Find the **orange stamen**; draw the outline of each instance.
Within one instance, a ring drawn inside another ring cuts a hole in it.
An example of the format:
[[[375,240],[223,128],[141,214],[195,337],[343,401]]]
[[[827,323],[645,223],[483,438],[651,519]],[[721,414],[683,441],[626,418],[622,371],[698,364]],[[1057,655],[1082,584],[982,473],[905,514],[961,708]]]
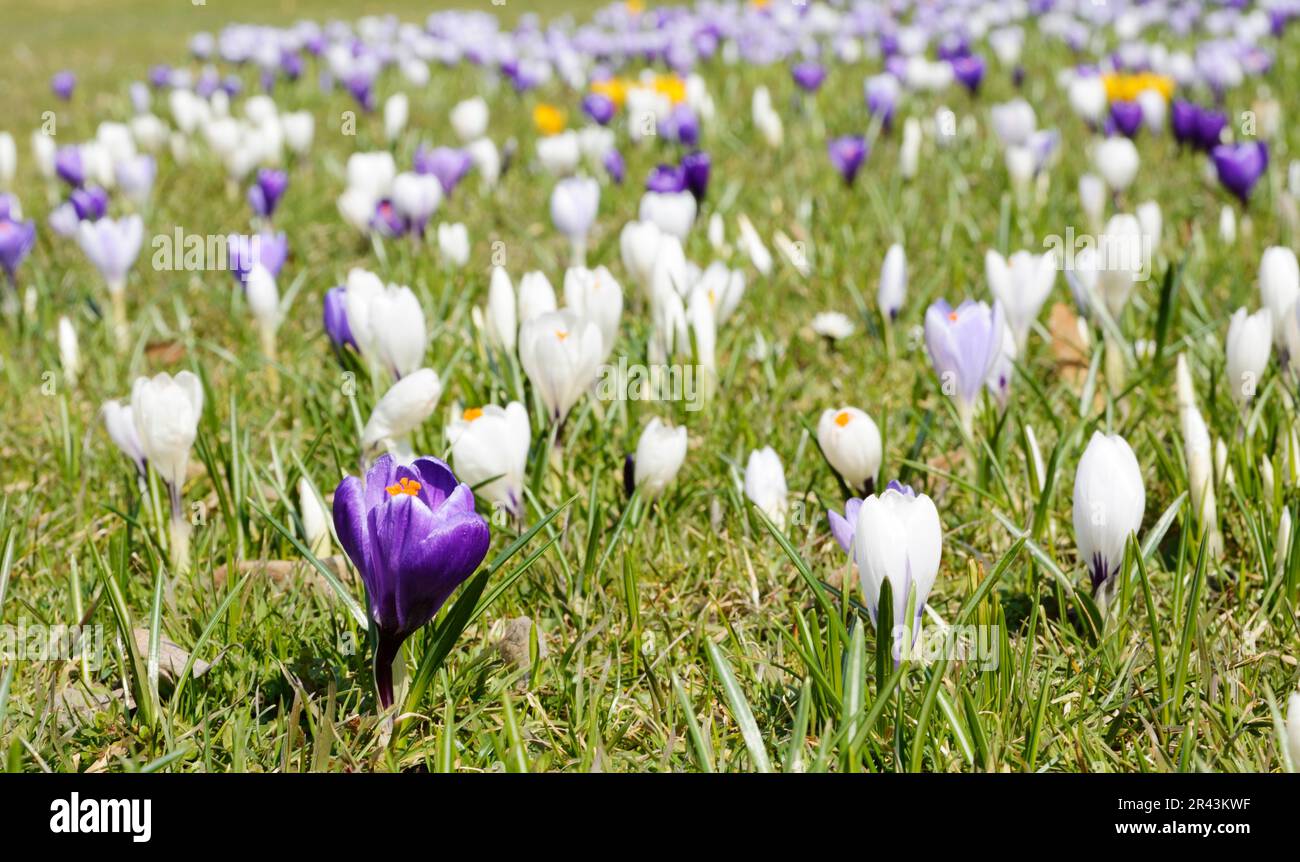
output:
[[[464,411],[463,415],[463,419],[468,422],[471,422],[482,416],[484,412],[482,408],[474,407],[476,408],[470,408]]]
[[[421,488],[420,483],[413,480],[408,477],[403,477],[398,484],[387,486],[386,491],[390,496],[395,497],[401,494],[406,494],[412,496],[417,496]]]
[[[840,427],[845,427],[851,420],[851,415],[846,411],[841,411],[836,416],[834,422]]]

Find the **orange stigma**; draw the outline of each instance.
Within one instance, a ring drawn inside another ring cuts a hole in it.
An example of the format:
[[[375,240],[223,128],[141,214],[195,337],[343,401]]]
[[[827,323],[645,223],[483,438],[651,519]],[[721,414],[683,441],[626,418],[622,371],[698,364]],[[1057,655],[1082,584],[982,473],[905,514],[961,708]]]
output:
[[[834,422],[840,427],[845,427],[851,420],[851,415],[846,411],[840,411],[836,416]]]
[[[483,408],[473,407],[475,408],[470,408],[464,411],[462,418],[468,422],[472,422],[483,415]]]
[[[558,340],[562,342],[567,339],[569,333],[564,330],[556,330],[555,335]]]
[[[421,488],[420,483],[407,477],[403,477],[398,484],[391,485],[386,487],[386,491],[390,496],[395,497],[401,494],[405,494],[413,496],[417,496]]]
[[[956,322],[958,319],[958,314],[955,310],[949,313],[948,318],[951,322]]]

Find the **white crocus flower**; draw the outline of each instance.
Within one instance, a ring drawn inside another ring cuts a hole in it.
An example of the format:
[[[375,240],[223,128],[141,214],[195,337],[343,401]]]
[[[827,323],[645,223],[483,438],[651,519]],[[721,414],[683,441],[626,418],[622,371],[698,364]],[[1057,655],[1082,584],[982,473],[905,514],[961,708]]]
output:
[[[409,118],[409,98],[404,92],[399,92],[390,96],[384,103],[383,112],[384,127],[386,139],[391,142],[397,140],[405,129]]]
[[[778,454],[769,446],[750,452],[744,475],[744,494],[780,529],[784,529],[788,507],[788,490],[783,466]]]
[[[1217,505],[1214,486],[1214,459],[1212,442],[1204,419],[1197,405],[1195,392],[1185,354],[1179,354],[1176,365],[1176,388],[1187,473],[1189,493],[1196,520],[1202,530],[1208,531],[1207,548],[1216,558],[1222,554],[1223,546],[1218,524]]]
[[[183,515],[181,493],[186,478],[191,450],[203,410],[204,396],[202,385],[198,377],[189,371],[183,371],[174,376],[161,373],[152,378],[139,377],[132,388],[130,409],[140,447],[145,459],[155,470],[167,486],[171,504],[171,553],[173,567],[180,571],[188,566],[189,524]]]
[[[1135,180],[1140,163],[1139,154],[1133,142],[1125,137],[1117,136],[1108,138],[1096,144],[1093,151],[1093,159],[1094,167],[1113,192],[1124,192]]]
[[[901,244],[893,243],[887,251],[882,265],[877,296],[878,307],[883,318],[889,321],[896,320],[901,309],[906,295],[908,279],[906,252]]]
[[[361,449],[365,454],[381,443],[400,461],[407,463],[414,459],[414,452],[410,449],[409,435],[431,416],[442,393],[442,384],[436,372],[427,368],[421,368],[405,376],[390,387],[375,406],[362,432]]]
[[[468,262],[470,251],[469,239],[466,227],[463,223],[439,223],[437,230],[437,237],[440,255],[452,268],[461,268]]]
[[[1286,329],[1288,317],[1293,315],[1300,292],[1300,264],[1295,253],[1289,247],[1273,246],[1265,250],[1261,258],[1258,276],[1262,305],[1271,312],[1274,325],[1274,344],[1280,349],[1286,346]]]
[[[572,407],[594,384],[602,358],[603,345],[599,326],[572,310],[566,309],[545,313],[521,324],[518,347],[521,364],[550,421],[557,425],[563,422]]]
[[[677,475],[685,459],[688,443],[686,427],[667,425],[655,417],[647,424],[640,437],[633,462],[633,486],[640,489],[645,497],[652,499],[659,497]]]
[[[57,340],[58,352],[65,382],[70,386],[74,386],[81,367],[80,358],[79,343],[77,333],[70,319],[62,315],[57,322]]]
[[[276,358],[276,333],[281,322],[280,297],[274,276],[260,263],[255,263],[249,272],[244,287],[247,301],[257,327],[264,355],[269,360],[274,362]]]
[[[991,292],[1002,305],[1007,323],[1014,337],[1017,354],[1024,352],[1031,326],[1038,316],[1056,281],[1057,267],[1054,255],[1050,253],[1035,255],[1027,251],[1017,251],[1008,259],[993,249],[986,252],[986,275]]]
[[[624,301],[622,287],[606,267],[600,266],[593,270],[577,266],[566,271],[563,288],[566,306],[595,322],[600,330],[602,338],[602,361],[610,355],[618,335]]]
[[[636,283],[641,286],[645,296],[651,296],[651,281],[662,239],[662,230],[652,221],[631,221],[626,224],[620,234],[620,251],[624,268]]]
[[[1121,568],[1127,539],[1140,528],[1145,508],[1145,487],[1137,460],[1128,443],[1118,435],[1107,435],[1097,430],[1093,435],[1078,465],[1073,490],[1073,523],[1080,561],[1087,567],[1095,594],[1104,610]]]
[[[135,467],[138,477],[143,481],[146,474],[146,457],[136,429],[130,404],[114,400],[105,403],[100,410],[109,437],[122,453],[130,459]]]
[[[571,129],[559,134],[541,138],[537,141],[536,150],[538,158],[546,170],[554,175],[561,177],[573,174],[577,168],[581,158],[580,142],[576,133]]]
[[[639,220],[654,223],[662,233],[676,237],[684,243],[693,225],[697,210],[696,198],[689,191],[673,192],[658,192],[648,191],[642,196],[639,208]]]
[[[895,659],[901,660],[915,642],[923,610],[937,578],[942,555],[942,526],[933,501],[925,494],[917,494],[908,486],[892,481],[882,494],[869,496],[862,501],[854,531],[853,550],[863,596],[878,633],[884,634],[884,625],[890,625]],[[893,619],[881,620],[877,617],[882,589],[886,580],[890,585]]]
[[[508,274],[503,267],[494,266],[490,279],[486,312],[486,332],[489,342],[500,346],[508,354],[514,354],[518,331],[517,304],[514,289]]]
[[[450,122],[456,134],[462,142],[467,143],[483,137],[486,133],[489,119],[489,107],[483,98],[477,96],[457,103],[450,112]]]
[[[1253,314],[1248,314],[1245,308],[1238,308],[1231,317],[1225,347],[1227,363],[1226,374],[1230,395],[1243,411],[1247,409],[1258,388],[1259,382],[1267,366],[1271,351],[1273,329],[1271,312],[1266,307]]]
[[[882,458],[882,442],[880,432],[871,417],[859,409],[847,406],[839,409],[827,409],[821,415],[817,429],[818,443],[829,464],[855,493],[872,493]]]
[[[329,525],[331,519],[317,490],[308,477],[304,476],[299,479],[297,487],[299,510],[307,546],[317,558],[328,557],[331,553],[331,539]]]
[[[511,402],[505,408],[495,405],[467,409],[448,425],[447,435],[451,448],[452,459],[459,479],[469,485],[491,502],[502,507],[516,519],[523,515],[523,488],[531,437],[531,431],[527,409],[519,402]]]
[[[524,274],[520,281],[518,296],[518,319],[521,326],[533,318],[556,310],[557,306],[556,294],[547,276],[542,271],[533,271]]]

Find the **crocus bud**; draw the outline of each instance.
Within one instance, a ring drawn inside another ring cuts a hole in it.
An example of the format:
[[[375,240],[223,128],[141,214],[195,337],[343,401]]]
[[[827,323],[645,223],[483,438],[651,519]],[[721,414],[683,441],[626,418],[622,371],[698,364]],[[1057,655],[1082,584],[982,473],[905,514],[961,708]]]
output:
[[[896,320],[906,295],[908,278],[906,255],[902,244],[894,243],[888,249],[882,266],[877,298],[880,311],[883,317],[890,321]]]
[[[783,467],[780,458],[771,447],[750,451],[744,475],[744,494],[779,528],[784,530],[788,506],[788,490]]]
[[[649,191],[644,194],[640,202],[639,215],[640,220],[652,222],[664,233],[676,237],[684,243],[692,227],[697,211],[696,197],[686,190],[673,192],[659,192]]]
[[[65,381],[70,386],[74,386],[80,369],[80,357],[77,333],[70,320],[65,316],[61,316],[58,322],[57,337],[58,351]]]
[[[1289,559],[1291,547],[1292,523],[1289,507],[1284,506],[1280,515],[1275,540],[1275,570],[1279,576],[1284,572]],[[1300,767],[1300,762],[1296,762],[1297,767]]]
[[[992,293],[1002,306],[1018,352],[1024,351],[1030,329],[1055,283],[1057,271],[1055,256],[1050,253],[1035,255],[1027,251],[1017,251],[1008,260],[995,250],[986,252],[986,276]]]
[[[1136,177],[1139,166],[1139,156],[1135,144],[1127,137],[1110,137],[1095,145],[1093,156],[1094,166],[1112,192],[1123,192],[1130,186]]]
[[[555,311],[557,307],[556,294],[547,276],[542,271],[533,271],[524,274],[520,281],[518,299],[518,318],[521,324],[526,323],[533,318],[546,313]]]
[[[901,659],[914,641],[925,605],[937,577],[942,554],[942,527],[933,501],[925,494],[918,495],[907,485],[891,481],[883,494],[870,496],[863,500],[859,509],[853,539],[854,552],[863,596],[873,623],[881,635],[886,622],[892,626],[893,651],[896,660]],[[882,621],[877,618],[881,589],[886,581],[890,583],[893,620]],[[908,616],[909,603],[914,609],[913,616]]]
[[[462,480],[478,490],[488,500],[503,507],[516,519],[523,514],[523,488],[531,437],[531,431],[527,409],[519,402],[511,402],[504,408],[494,405],[468,409],[449,424],[446,435],[450,443],[452,460]]]
[[[492,271],[490,279],[486,312],[486,334],[490,342],[503,348],[507,354],[514,354],[518,330],[515,293],[508,274],[503,267],[495,266]]]
[[[898,162],[900,175],[906,180],[912,180],[916,175],[919,164],[920,150],[922,139],[922,128],[919,121],[914,117],[908,117],[904,122]]]
[[[765,276],[770,275],[773,263],[773,258],[754,226],[747,216],[743,214],[738,217],[739,239],[738,245],[746,254],[759,273]]]
[[[1176,367],[1176,385],[1184,452],[1187,464],[1188,488],[1195,518],[1202,531],[1208,532],[1207,547],[1211,554],[1217,557],[1222,553],[1222,539],[1218,525],[1217,506],[1214,487],[1214,470],[1212,442],[1205,422],[1197,406],[1189,369],[1184,354],[1179,354]]]
[[[521,364],[551,423],[561,424],[571,408],[595,381],[603,355],[602,337],[599,327],[593,322],[568,309],[544,313],[522,323],[519,334],[518,349]]]
[[[409,456],[408,436],[432,414],[442,392],[441,382],[436,372],[426,368],[421,368],[403,377],[391,386],[376,405],[363,430],[361,442],[361,451],[366,452],[381,443],[403,456]]]
[[[0,189],[8,189],[12,186],[17,167],[17,153],[14,138],[9,132],[0,132]]]
[[[188,370],[173,376],[161,372],[153,378],[141,377],[136,380],[132,390],[130,408],[138,440],[145,458],[179,498],[179,491],[185,480],[192,446],[196,436],[204,402],[203,388],[199,378]]]
[[[537,140],[536,149],[538,159],[546,170],[556,176],[569,176],[576,170],[581,158],[581,150],[579,138],[574,131],[569,130],[559,134],[543,137]]]
[[[602,358],[608,357],[617,339],[623,306],[623,292],[621,286],[605,266],[601,266],[593,270],[577,267],[566,270],[563,287],[566,306],[596,323],[600,330],[602,338]]]
[[[305,476],[300,478],[297,486],[300,516],[307,545],[314,555],[319,558],[329,556],[331,544],[329,529],[329,518],[318,492],[309,479]]]
[[[144,479],[146,472],[146,458],[134,422],[131,405],[114,400],[106,402],[101,409],[103,421],[110,438],[120,451],[132,461],[140,479]]]
[[[873,492],[882,457],[882,444],[880,432],[871,417],[859,409],[845,406],[837,410],[827,409],[821,415],[817,430],[818,443],[828,462],[854,492],[869,494]]]
[[[467,143],[483,137],[486,133],[489,116],[488,104],[480,97],[474,97],[460,102],[454,106],[450,114],[450,121],[455,132],[463,143]]]
[[[633,280],[641,286],[646,296],[650,296],[651,278],[661,242],[662,233],[656,223],[644,221],[633,221],[626,224],[620,234],[620,252],[624,267]]]
[[[380,704],[385,710],[394,703],[393,664],[400,659],[402,642],[434,617],[454,590],[476,570],[489,549],[490,534],[487,522],[475,512],[474,494],[441,460],[420,457],[404,467],[387,454],[376,461],[363,480],[348,475],[334,492],[333,519],[341,545],[359,572],[367,593],[367,606],[378,636],[373,668]]]
[[[1118,320],[1128,301],[1135,283],[1143,272],[1148,260],[1145,250],[1145,240],[1140,224],[1135,216],[1128,214],[1117,214],[1108,221],[1104,232],[1099,240],[1096,258],[1097,272],[1096,293],[1100,296],[1112,318]]]
[[[1106,190],[1104,179],[1094,174],[1085,174],[1080,177],[1078,191],[1081,207],[1089,221],[1095,228],[1101,226],[1105,218]]]
[[[595,179],[588,177],[569,177],[559,181],[553,190],[550,201],[551,216],[556,229],[570,239],[574,265],[584,265],[587,236],[596,217],[600,199],[600,185]]]
[[[1073,491],[1073,522],[1080,560],[1087,566],[1095,595],[1104,608],[1122,564],[1126,542],[1140,528],[1145,508],[1145,489],[1139,465],[1132,449],[1122,437],[1096,431],[1078,464]]]
[[[1095,127],[1102,123],[1108,104],[1108,100],[1104,83],[1099,75],[1076,74],[1070,80],[1067,91],[1068,100],[1071,107],[1079,117]]]
[[[402,172],[395,177],[392,188],[392,202],[399,216],[409,222],[417,235],[422,235],[429,220],[436,213],[443,198],[442,185],[435,176],[410,172]]]
[[[1260,380],[1267,366],[1271,350],[1273,329],[1271,313],[1266,307],[1250,316],[1244,308],[1239,308],[1231,317],[1225,347],[1227,360],[1226,383],[1233,399],[1243,411],[1247,409],[1258,388]]]
[[[1226,246],[1234,246],[1237,238],[1237,223],[1235,210],[1229,205],[1224,205],[1220,211],[1219,228],[1219,236],[1222,243]]]
[[[944,393],[953,399],[964,429],[970,434],[976,401],[994,364],[998,359],[1003,340],[1004,317],[999,304],[992,309],[985,303],[967,299],[955,310],[942,298],[930,306],[925,317],[925,334],[928,352]]]
[[[638,442],[634,462],[633,484],[649,499],[657,498],[674,479],[682,466],[687,450],[688,440],[686,427],[680,426],[674,427],[663,423],[655,416],[646,426]]]
[[[470,251],[469,239],[466,227],[463,223],[439,223],[437,231],[437,237],[440,254],[445,261],[454,268],[461,268],[468,262]]]
[[[314,117],[309,111],[299,111],[281,114],[279,118],[285,143],[292,152],[298,155],[304,155],[310,150],[314,134]]]
[[[1280,349],[1286,346],[1286,330],[1288,318],[1294,315],[1297,299],[1300,295],[1300,264],[1295,253],[1288,247],[1274,246],[1266,249],[1262,256],[1258,275],[1262,305],[1271,312],[1274,325],[1274,345]]]
[[[402,133],[406,127],[409,116],[409,97],[404,93],[398,92],[389,97],[385,102],[383,110],[385,135],[388,141],[395,141]]]
[[[1294,692],[1289,696],[1286,724],[1287,744],[1294,772],[1300,772],[1300,692]]]
[[[1161,209],[1157,201],[1147,201],[1137,206],[1135,213],[1141,228],[1147,254],[1152,254],[1159,248],[1163,223]]]

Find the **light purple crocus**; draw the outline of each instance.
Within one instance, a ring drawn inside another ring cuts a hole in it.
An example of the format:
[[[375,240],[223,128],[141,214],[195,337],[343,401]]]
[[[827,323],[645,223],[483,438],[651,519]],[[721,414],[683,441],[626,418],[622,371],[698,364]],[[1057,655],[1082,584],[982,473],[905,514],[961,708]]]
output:
[[[143,237],[143,223],[139,215],[131,215],[121,219],[101,218],[96,221],[83,221],[79,224],[77,236],[78,243],[89,260],[101,274],[111,291],[120,291],[125,284],[127,276],[139,253]]]
[[[345,346],[350,346],[359,352],[359,347],[351,330],[346,311],[346,286],[340,285],[329,289],[326,293],[323,302],[323,322],[325,330],[336,351],[341,351]]]
[[[449,466],[436,458],[422,457],[405,467],[386,454],[378,459],[363,479],[348,475],[336,489],[333,502],[333,519],[341,545],[358,571],[366,588],[368,611],[378,638],[372,667],[381,708],[388,709],[394,700],[392,666],[405,640],[431,620],[454,591],[482,563],[490,543],[489,523],[475,512],[474,496],[469,486],[458,481]]]
[[[869,113],[878,118],[883,128],[887,130],[892,127],[892,122],[900,91],[899,79],[889,74],[880,74],[868,78],[864,86],[866,103]]]
[[[55,169],[58,176],[73,187],[80,187],[85,181],[85,169],[80,147],[73,145],[58,148],[55,155]]]
[[[559,181],[553,190],[550,201],[551,216],[556,229],[576,243],[585,239],[595,219],[599,205],[600,195],[600,187],[597,181],[588,177],[569,177]]]
[[[248,194],[249,203],[255,215],[268,219],[273,216],[280,200],[287,189],[289,181],[288,174],[281,170],[263,168],[258,171],[254,184],[250,188]]]
[[[611,148],[606,153],[603,159],[603,165],[608,175],[615,184],[620,185],[624,182],[626,171],[625,163],[621,154],[617,149]]]
[[[953,399],[964,427],[969,434],[975,405],[991,369],[999,357],[1003,341],[1004,320],[1001,307],[966,299],[954,310],[946,300],[940,299],[929,307],[925,316],[925,333],[928,352],[944,393]]]
[[[5,272],[11,284],[17,285],[16,273],[19,267],[34,245],[36,235],[35,224],[33,220],[19,221],[4,219],[0,221],[0,266]]]
[[[57,97],[64,101],[69,101],[73,94],[76,84],[76,76],[71,70],[63,70],[56,73],[51,80],[51,89]]]
[[[1249,141],[1240,143],[1216,146],[1212,151],[1212,156],[1221,184],[1236,196],[1243,204],[1247,203],[1254,186],[1266,170],[1268,162],[1268,146],[1262,141]]]
[[[471,169],[473,164],[471,156],[463,150],[442,146],[430,149],[421,146],[414,155],[413,164],[415,172],[423,174],[431,174],[437,177],[446,195],[450,196],[455,188]]]
[[[274,277],[278,276],[287,258],[288,248],[286,235],[282,232],[275,233],[264,231],[255,235],[231,234],[227,236],[227,256],[229,268],[238,279],[244,282],[254,266],[259,263]]]
[[[115,177],[119,188],[123,194],[137,203],[142,203],[147,200],[152,190],[156,175],[156,162],[153,156],[145,152],[121,161],[115,165]]]
[[[852,547],[858,516],[863,500],[854,496],[846,501],[844,515],[828,509],[828,517],[832,534],[838,544],[852,561]]]
[[[850,135],[837,138],[828,142],[828,152],[830,160],[835,169],[840,173],[847,185],[852,185],[867,154],[867,147],[865,139],[861,136]]]
[[[74,207],[70,202],[65,201],[53,209],[50,213],[47,220],[50,227],[56,234],[62,237],[72,237],[76,235],[80,220]]]
[[[582,99],[582,110],[596,123],[603,126],[608,124],[612,119],[616,111],[616,105],[610,98],[600,93],[589,93]]]
[[[791,72],[793,80],[799,88],[808,93],[815,93],[820,87],[824,81],[827,73],[825,68],[819,63],[812,61],[804,61],[793,66]]]

